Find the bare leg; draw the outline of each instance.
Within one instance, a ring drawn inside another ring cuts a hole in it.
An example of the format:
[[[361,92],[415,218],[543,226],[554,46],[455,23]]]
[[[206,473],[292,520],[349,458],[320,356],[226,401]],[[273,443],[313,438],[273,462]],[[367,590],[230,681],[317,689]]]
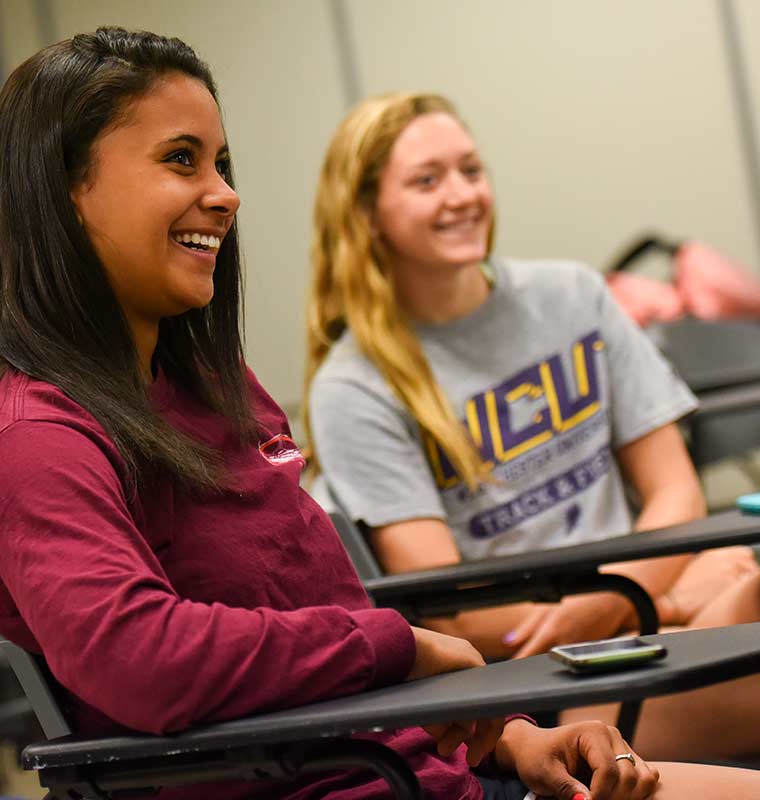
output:
[[[704,798],[704,800],[749,800],[760,797],[760,771],[710,766],[696,764],[657,763],[656,767],[660,770],[661,782],[652,800],[695,800]]]
[[[760,675],[648,700],[644,703],[633,744],[635,750],[648,760],[702,760],[741,757],[760,753],[760,741],[757,733],[760,728]],[[614,726],[617,716],[617,703],[563,711],[561,715],[561,723],[568,723],[591,719],[598,719]]]
[[[724,626],[760,620],[760,573],[740,580],[717,596],[715,600],[707,606],[691,620],[689,628],[704,628]]]
[[[635,749],[646,759],[685,760],[699,760],[753,756],[760,752],[760,740],[757,733],[760,728],[760,676],[756,675],[691,691],[648,700],[644,703],[634,742]],[[760,575],[752,575],[722,593],[694,619],[691,627],[713,627],[760,619]],[[606,705],[567,710],[561,714],[561,722],[567,723],[590,719],[599,719],[609,724],[616,724],[618,704]]]
[[[660,772],[660,784],[648,800],[754,800],[760,796],[760,771],[690,763],[651,762]]]

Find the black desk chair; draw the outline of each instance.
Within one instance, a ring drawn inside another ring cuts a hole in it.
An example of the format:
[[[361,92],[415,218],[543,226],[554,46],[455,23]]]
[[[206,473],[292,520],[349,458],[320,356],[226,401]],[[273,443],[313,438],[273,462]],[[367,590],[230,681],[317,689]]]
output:
[[[665,660],[627,671],[580,677],[568,672],[544,654],[519,661],[500,662],[477,670],[467,670],[306,706],[193,729],[173,736],[134,735],[84,740],[72,736],[34,659],[18,648],[0,639],[0,649],[8,654],[48,737],[63,737],[26,747],[22,758],[25,768],[36,771],[42,785],[49,788],[48,800],[67,800],[75,791],[88,800],[103,800],[122,790],[145,791],[212,780],[252,780],[292,777],[302,771],[321,771],[349,766],[370,767],[387,779],[397,798],[421,798],[415,775],[397,754],[381,746],[349,739],[353,733],[520,712],[533,713],[563,705],[569,707],[627,699],[638,699],[692,689],[760,672],[760,623],[727,628],[649,636],[645,639],[664,644],[670,652]]]
[[[760,382],[760,320],[706,321],[689,316],[672,322],[654,324],[647,328],[647,333],[677,369],[682,378],[696,394]]]
[[[415,800],[420,797],[416,778],[404,761],[390,749],[374,742],[351,740],[344,734],[336,734],[325,740],[322,732],[295,734],[286,730],[282,734],[250,719],[253,727],[235,731],[235,723],[212,726],[177,736],[122,736],[91,740],[76,740],[55,696],[55,691],[35,657],[0,636],[0,655],[7,659],[48,743],[28,746],[24,751],[23,762],[27,769],[37,770],[41,785],[51,789],[45,800],[65,800],[82,797],[86,800],[99,800],[125,790],[151,791],[168,786],[178,786],[211,781],[257,781],[293,778],[303,773],[355,768],[371,769],[387,781],[394,795],[401,800]]]
[[[760,543],[760,516],[751,516],[732,510],[694,521],[661,529],[560,548],[493,558],[430,570],[389,575],[383,575],[360,529],[341,512],[333,510],[331,516],[350,556],[358,560],[357,569],[367,591],[377,606],[396,608],[410,620],[454,614],[462,610],[530,600],[540,602],[557,602],[565,595],[597,591],[618,591],[633,601],[638,614],[641,633],[650,635],[658,630],[657,613],[651,598],[638,584],[628,578],[598,572],[601,566],[609,563],[686,553],[733,545],[750,545]],[[617,724],[626,739],[632,739],[640,710],[640,702],[627,701],[622,704]],[[555,710],[565,708],[561,703]]]
[[[754,387],[755,396],[760,394],[760,319],[710,321],[686,316],[676,321],[650,324],[645,330],[674,366],[687,384],[698,397],[703,407],[709,404],[709,411],[704,414],[702,409],[688,419],[685,426],[691,442],[692,457],[698,467],[729,457],[743,457],[750,448],[760,447],[760,405],[747,403],[746,387]],[[655,253],[664,254],[677,261],[682,243],[654,233],[648,233],[635,239],[611,260],[605,271],[611,273],[633,269],[643,257]],[[745,471],[756,473],[744,463]],[[754,474],[753,479],[759,484],[760,476]]]
[[[646,330],[699,399],[700,408],[684,421],[691,454],[697,468],[727,458],[742,459],[751,449],[760,447],[760,321],[722,321],[710,322],[689,317],[673,322],[654,325]],[[743,468],[751,474],[753,470],[745,463]],[[758,476],[750,475],[756,484]]]
[[[749,515],[731,509],[705,518],[646,532],[634,532],[619,537],[542,551],[518,554],[417,572],[402,573],[364,580],[364,585],[377,605],[396,608],[420,616],[453,613],[460,608],[480,606],[518,599],[531,599],[537,591],[560,597],[567,582],[577,591],[588,591],[585,586],[593,586],[599,575],[599,567],[609,563],[696,552],[722,547],[756,544],[760,539],[760,515]]]
[[[30,705],[20,688],[12,670],[5,660],[0,655],[0,741],[10,742],[19,750],[26,744],[40,737],[40,730]]]

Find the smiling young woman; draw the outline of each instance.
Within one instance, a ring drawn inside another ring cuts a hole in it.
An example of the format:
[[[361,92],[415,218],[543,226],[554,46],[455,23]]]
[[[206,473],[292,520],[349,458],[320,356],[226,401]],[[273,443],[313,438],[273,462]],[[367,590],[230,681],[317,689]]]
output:
[[[0,94],[0,554],[0,633],[48,660],[77,733],[135,730],[161,733],[484,664],[469,642],[411,626],[396,612],[372,607],[327,516],[298,485],[303,460],[292,441],[285,417],[242,361],[238,325],[237,197],[230,184],[225,141],[210,73],[191,49],[177,39],[107,28],[53,45],[17,68]],[[581,760],[590,767],[594,800],[674,800],[694,794],[694,783],[715,800],[760,795],[760,779],[754,773],[672,765],[653,766],[626,753],[631,749],[614,728],[591,722],[543,731],[524,718],[498,718],[379,733],[376,738],[401,753],[418,775],[428,798],[479,800],[493,783],[470,770],[492,751],[500,796],[524,798],[530,789],[566,800],[591,793],[574,773]],[[330,797],[334,800],[377,800],[389,796],[385,782],[354,772],[304,776],[295,783],[200,785],[160,792],[168,800]]]
[[[381,238],[390,255],[388,262],[399,302],[414,318],[433,322],[437,319],[449,320],[465,315],[481,305],[488,296],[489,286],[480,266],[487,254],[489,234],[493,224],[492,191],[472,137],[454,117],[447,113],[433,112],[421,116],[409,124],[396,139],[391,157],[383,173],[371,222],[377,239]]]
[[[123,109],[121,124],[107,130],[97,141],[86,177],[71,189],[71,197],[79,219],[104,269],[136,343],[143,374],[151,381],[151,360],[156,346],[160,320],[209,306],[214,296],[214,275],[219,247],[231,227],[240,198],[228,184],[229,166],[226,141],[215,100],[203,82],[178,72],[167,72],[145,96],[135,99]]]
[[[224,135],[216,103],[216,88],[207,66],[180,40],[137,36],[110,28],[107,34],[77,36],[36,54],[13,73],[4,86],[0,138],[5,143],[0,168],[0,222],[2,270],[0,362],[58,386],[92,414],[118,443],[132,481],[150,469],[165,469],[190,484],[214,487],[218,481],[213,455],[199,442],[166,425],[149,401],[145,390],[156,368],[232,421],[245,437],[254,432],[239,329],[240,270],[237,238],[233,222],[238,200],[231,186]],[[172,235],[210,233],[219,238],[218,252],[202,254],[181,250]]]
[[[307,424],[316,464],[348,515],[368,528],[370,541],[385,571],[399,572],[572,544],[685,521],[706,513],[701,488],[675,422],[696,406],[692,395],[649,341],[617,306],[596,271],[572,261],[504,259],[490,253],[494,215],[491,185],[473,139],[451,102],[439,95],[398,93],[361,101],[339,124],[326,153],[315,200],[311,293],[308,308]],[[732,548],[690,557],[674,557],[609,566],[641,583],[656,600],[663,624],[697,627],[750,621],[760,618],[760,571],[749,548]],[[630,610],[622,597],[602,593],[565,598],[558,604],[518,604],[426,621],[436,630],[469,639],[489,657],[528,656],[559,644],[614,636],[628,627]],[[760,715],[760,680],[735,685],[728,701],[722,687],[711,688],[685,700],[678,696],[645,703],[636,743],[649,757],[729,757],[754,751]],[[628,497],[637,497],[639,509],[633,516]],[[722,736],[714,736],[715,719],[721,719]],[[612,709],[593,711],[613,720]]]

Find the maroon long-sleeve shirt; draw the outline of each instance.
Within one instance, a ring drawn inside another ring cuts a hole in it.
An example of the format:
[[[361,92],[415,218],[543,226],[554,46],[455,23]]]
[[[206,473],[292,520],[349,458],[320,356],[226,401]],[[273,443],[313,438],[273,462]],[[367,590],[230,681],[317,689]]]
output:
[[[9,371],[0,382],[0,633],[27,649],[44,654],[53,673],[69,693],[71,717],[78,732],[109,731],[119,727],[158,733],[337,696],[402,681],[414,661],[414,641],[408,625],[395,611],[372,608],[327,516],[297,485],[302,464],[296,453],[253,445],[242,448],[228,423],[159,376],[151,390],[152,399],[166,421],[222,453],[233,480],[229,490],[201,497],[178,489],[169,478],[157,479],[133,498],[125,488],[125,463],[101,426],[85,411],[55,387]],[[415,728],[374,736],[402,753],[418,773],[429,798],[480,798],[482,789],[467,769],[462,748],[450,759],[440,759],[427,733]],[[332,776],[294,785],[231,785],[165,790],[161,798],[288,798],[325,797],[355,800],[388,796],[382,781],[346,788],[346,777]],[[248,381],[262,441],[288,432],[284,415],[251,374]]]

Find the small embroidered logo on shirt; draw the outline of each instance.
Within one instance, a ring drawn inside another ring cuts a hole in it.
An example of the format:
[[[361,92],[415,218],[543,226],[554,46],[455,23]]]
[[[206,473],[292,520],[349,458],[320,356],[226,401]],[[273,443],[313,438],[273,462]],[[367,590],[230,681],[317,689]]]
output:
[[[307,462],[300,450],[294,441],[288,436],[284,434],[277,434],[265,442],[259,444],[259,451],[266,460],[276,466],[292,462],[297,462],[303,470]]]

